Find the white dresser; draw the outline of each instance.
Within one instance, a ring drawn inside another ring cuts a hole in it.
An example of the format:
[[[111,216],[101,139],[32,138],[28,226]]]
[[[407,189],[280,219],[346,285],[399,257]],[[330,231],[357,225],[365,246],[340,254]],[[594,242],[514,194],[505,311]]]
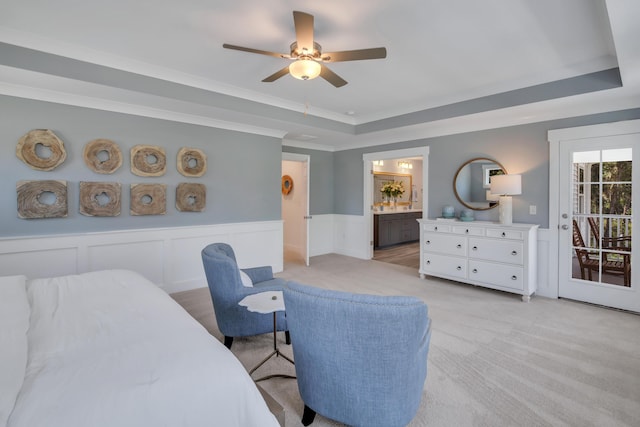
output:
[[[498,223],[477,221],[471,222],[423,219],[418,221],[420,225],[420,277],[427,275],[435,276],[522,295],[522,300],[528,302],[532,294],[536,292],[537,280],[537,233],[538,225],[528,224],[514,224],[506,226]]]

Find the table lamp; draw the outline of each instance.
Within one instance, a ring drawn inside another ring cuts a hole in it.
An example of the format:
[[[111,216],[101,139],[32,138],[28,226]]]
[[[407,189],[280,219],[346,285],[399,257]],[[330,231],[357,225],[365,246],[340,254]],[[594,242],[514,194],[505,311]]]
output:
[[[500,195],[499,202],[499,220],[501,224],[508,225],[512,225],[512,195],[521,195],[521,175],[507,175],[496,175],[491,177],[490,188],[491,193],[494,194]]]

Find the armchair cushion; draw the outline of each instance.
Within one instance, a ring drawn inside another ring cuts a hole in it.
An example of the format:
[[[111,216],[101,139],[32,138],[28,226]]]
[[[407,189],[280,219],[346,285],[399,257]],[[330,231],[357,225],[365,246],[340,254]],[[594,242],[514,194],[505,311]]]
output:
[[[253,282],[249,275],[242,270],[240,270],[240,275],[242,284],[246,287],[253,287]]]

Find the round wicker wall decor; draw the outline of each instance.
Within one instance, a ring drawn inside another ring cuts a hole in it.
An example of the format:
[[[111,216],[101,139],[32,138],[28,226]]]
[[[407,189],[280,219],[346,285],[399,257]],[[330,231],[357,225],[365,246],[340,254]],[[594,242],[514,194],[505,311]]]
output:
[[[87,143],[84,148],[83,156],[85,164],[94,172],[102,174],[110,174],[116,171],[122,165],[123,159],[122,153],[118,145],[113,141],[106,139],[96,139]]]
[[[34,170],[49,171],[54,169],[65,161],[67,155],[63,141],[58,138],[53,131],[46,129],[38,129],[30,131],[19,139],[16,149],[16,156]]]
[[[293,187],[293,179],[288,175],[284,175],[282,178],[282,193],[283,195],[287,195],[292,191]]]

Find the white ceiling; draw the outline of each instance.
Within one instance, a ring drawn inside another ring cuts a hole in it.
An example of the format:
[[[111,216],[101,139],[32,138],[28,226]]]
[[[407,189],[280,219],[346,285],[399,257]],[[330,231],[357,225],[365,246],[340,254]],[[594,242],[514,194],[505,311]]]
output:
[[[488,126],[495,126],[639,106],[640,55],[639,2],[635,0],[351,0],[242,0],[192,0],[170,1],[144,0],[112,0],[100,2],[72,0],[11,0],[0,5],[0,42],[40,51],[242,98],[248,105],[244,112],[190,99],[172,99],[165,94],[148,92],[82,78],[74,79],[51,70],[23,68],[15,64],[0,65],[0,92],[45,99],[63,92],[77,97],[64,97],[72,103],[116,110],[115,103],[128,106],[134,113],[156,108],[158,116],[180,114],[194,122],[212,120],[231,128],[252,125],[255,132],[282,135],[303,145],[341,149]],[[480,113],[471,121],[469,115],[389,128],[356,136],[355,125],[578,76],[619,67],[624,87]],[[349,84],[337,89],[321,78],[305,82],[286,76],[270,84],[260,80],[285,66],[288,60],[223,49],[225,43],[285,53],[295,39],[292,10],[300,10],[315,15],[315,38],[325,52],[384,46],[388,52],[387,59],[327,64]],[[255,102],[277,106],[296,116],[266,114]]]

